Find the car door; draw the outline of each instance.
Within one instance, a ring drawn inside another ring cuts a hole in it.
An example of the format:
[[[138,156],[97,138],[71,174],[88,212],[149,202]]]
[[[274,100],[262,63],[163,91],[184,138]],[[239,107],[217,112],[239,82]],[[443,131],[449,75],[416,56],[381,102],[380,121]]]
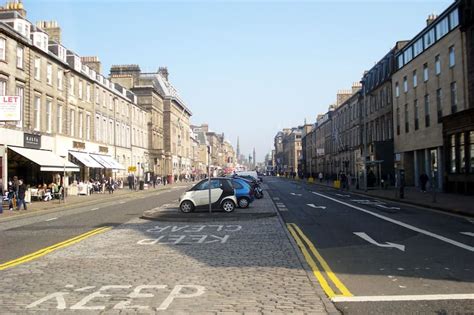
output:
[[[209,185],[208,180],[205,180],[198,184],[194,189],[192,197],[196,206],[200,206],[208,203],[208,189]]]

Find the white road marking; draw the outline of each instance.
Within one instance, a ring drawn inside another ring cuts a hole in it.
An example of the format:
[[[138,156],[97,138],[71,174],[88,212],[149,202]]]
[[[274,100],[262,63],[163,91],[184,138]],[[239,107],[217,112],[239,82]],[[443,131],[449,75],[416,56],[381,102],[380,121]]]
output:
[[[344,197],[350,197],[350,195],[336,194],[337,196]]]
[[[387,242],[384,244],[379,243],[377,242],[365,233],[363,232],[354,232],[354,234],[360,237],[368,242],[372,244],[380,247],[391,248],[396,248],[402,251],[405,251],[405,247],[404,245],[388,242]]]
[[[122,204],[126,203],[126,201],[125,201],[121,201],[117,203]]]
[[[400,208],[398,207],[389,207],[382,204],[376,204],[377,207],[380,207],[385,209],[389,209],[400,210]]]
[[[45,220],[46,222],[49,221],[57,220],[59,218],[56,217],[54,218],[52,218]]]
[[[290,193],[291,195],[298,196],[302,196],[302,194],[292,193],[294,192]]]
[[[460,232],[460,233],[465,235],[474,237],[474,232]]]
[[[351,204],[347,203],[325,195],[313,192],[313,193],[325,198],[339,203],[360,211],[374,216],[381,219],[398,225],[414,231],[420,233],[424,234],[455,246],[465,249],[469,251],[474,252],[474,247],[461,243],[431,232],[416,227],[390,218],[370,211]]]
[[[313,208],[326,209],[326,207],[324,206],[317,206],[313,204],[307,204],[307,206],[309,206]]]
[[[92,208],[91,211],[94,211],[99,209],[97,206],[96,208]]]
[[[273,197],[273,200],[280,200],[280,198],[278,197]]]
[[[406,295],[368,296],[339,297],[334,297],[330,299],[334,302],[369,302],[392,301],[425,301],[448,300],[474,300],[474,294],[435,294],[433,295]]]

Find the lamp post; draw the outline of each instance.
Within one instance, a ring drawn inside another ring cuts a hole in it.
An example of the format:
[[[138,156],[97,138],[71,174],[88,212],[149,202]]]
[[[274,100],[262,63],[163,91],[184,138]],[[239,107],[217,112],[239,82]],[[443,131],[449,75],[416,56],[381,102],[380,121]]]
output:
[[[211,173],[210,169],[211,153],[211,147],[209,144],[207,148],[208,152],[208,187],[209,205],[209,213],[212,213],[211,198]]]

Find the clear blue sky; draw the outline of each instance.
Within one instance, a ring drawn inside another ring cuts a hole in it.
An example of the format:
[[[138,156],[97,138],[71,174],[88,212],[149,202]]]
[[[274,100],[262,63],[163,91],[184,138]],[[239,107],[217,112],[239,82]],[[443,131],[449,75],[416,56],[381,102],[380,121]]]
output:
[[[261,161],[273,147],[273,137],[279,129],[303,124],[305,117],[308,122],[314,122],[317,114],[326,112],[328,105],[334,102],[337,90],[350,88],[353,82],[359,81],[362,73],[382,57],[399,40],[410,39],[424,27],[426,18],[431,12],[440,13],[453,2],[444,0],[419,1],[254,1],[179,1],[50,1],[24,0],[30,21],[45,20],[57,20],[62,28],[63,44],[82,56],[100,56],[104,74],[108,75],[112,64],[139,64],[144,71],[156,71],[159,66],[167,66],[170,73],[170,79],[193,112],[192,123],[208,122],[212,130],[223,133],[235,145],[239,135],[242,152],[247,155],[256,147],[257,161]]]

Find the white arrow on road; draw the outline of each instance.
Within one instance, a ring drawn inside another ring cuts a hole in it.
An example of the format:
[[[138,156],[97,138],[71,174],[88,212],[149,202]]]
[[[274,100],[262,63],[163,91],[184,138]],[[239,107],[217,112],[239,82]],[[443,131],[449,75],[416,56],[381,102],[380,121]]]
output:
[[[377,204],[375,205],[382,208],[389,209],[400,210],[400,208],[398,207],[392,207],[386,206],[382,204]]]
[[[474,232],[459,232],[462,234],[474,237]]]
[[[302,194],[293,193],[292,191],[291,195],[298,196],[302,196]]]
[[[381,244],[377,242],[365,233],[363,232],[354,232],[354,234],[360,237],[370,243],[380,247],[392,248],[396,248],[402,251],[405,251],[405,247],[404,245],[388,242],[384,243],[386,244]]]
[[[307,204],[307,206],[309,206],[313,208],[326,209],[326,207],[324,206],[317,206],[313,204]]]

